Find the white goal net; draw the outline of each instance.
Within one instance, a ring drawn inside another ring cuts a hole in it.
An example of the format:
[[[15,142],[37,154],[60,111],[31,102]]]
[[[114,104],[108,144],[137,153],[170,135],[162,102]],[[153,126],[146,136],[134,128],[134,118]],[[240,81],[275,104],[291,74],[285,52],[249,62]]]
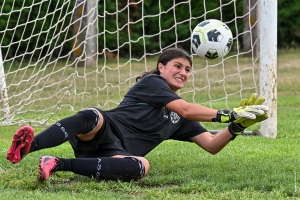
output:
[[[242,98],[248,98],[253,92],[270,97],[268,89],[261,86],[261,73],[266,73],[260,67],[262,59],[260,45],[264,45],[259,38],[259,28],[261,24],[257,17],[261,10],[259,1],[221,1],[217,2],[192,0],[180,1],[106,0],[62,0],[52,1],[44,0],[4,1],[0,7],[0,84],[1,96],[0,125],[47,125],[87,107],[97,107],[105,110],[116,107],[128,89],[136,82],[135,78],[143,72],[155,68],[157,56],[166,48],[176,46],[182,47],[191,53],[190,36],[195,25],[206,19],[214,18],[225,22],[233,32],[234,37],[232,50],[225,58],[209,61],[199,58],[193,53],[193,72],[186,88],[179,91],[179,95],[188,101],[197,103],[217,109],[229,109],[235,107]],[[273,44],[268,44],[269,52],[277,52]],[[215,124],[208,128],[218,130],[223,125]],[[269,54],[265,64],[269,67],[269,58],[275,54]],[[272,82],[271,78],[266,74],[266,82]],[[273,126],[276,121],[272,122],[264,127]]]

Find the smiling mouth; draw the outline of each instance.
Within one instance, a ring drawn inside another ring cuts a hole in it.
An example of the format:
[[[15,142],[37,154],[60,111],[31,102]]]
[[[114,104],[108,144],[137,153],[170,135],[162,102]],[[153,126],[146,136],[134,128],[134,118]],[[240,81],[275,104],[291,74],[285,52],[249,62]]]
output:
[[[175,80],[177,80],[178,82],[178,80],[182,82],[183,82],[185,81],[181,78],[175,78]]]

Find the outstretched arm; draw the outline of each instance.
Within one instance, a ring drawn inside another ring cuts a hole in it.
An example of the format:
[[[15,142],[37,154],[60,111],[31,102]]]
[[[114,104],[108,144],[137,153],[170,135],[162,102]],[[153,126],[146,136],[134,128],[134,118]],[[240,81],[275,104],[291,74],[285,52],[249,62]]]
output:
[[[217,110],[210,108],[197,104],[189,103],[182,99],[177,99],[167,104],[166,107],[171,110],[175,112],[181,116],[187,119],[195,121],[210,122],[217,116]]]
[[[258,96],[257,94],[253,93],[249,99],[242,100],[239,108],[235,109],[238,114],[241,109],[243,114],[245,108],[249,107],[257,109],[258,113],[252,112],[255,113],[255,118],[251,118],[241,117],[232,121],[228,126],[228,127],[214,135],[208,132],[203,133],[191,138],[191,140],[204,149],[210,153],[215,154],[222,150],[231,140],[235,139],[236,135],[241,132],[246,128],[258,122],[260,122],[268,118],[267,111],[269,107],[261,105],[265,99],[263,96]]]
[[[194,121],[209,122],[213,121],[214,122],[228,123],[231,122],[240,123],[245,119],[250,119],[250,121],[254,119],[258,116],[266,115],[268,107],[262,104],[264,101],[264,97],[256,95],[258,94],[253,93],[249,99],[242,100],[239,107],[235,108],[231,110],[217,110],[200,105],[199,104],[189,103],[182,99],[178,99],[171,102],[166,105],[167,108],[175,112],[185,118]],[[245,128],[251,125],[249,125],[243,127]],[[257,122],[255,120],[253,124]]]
[[[191,138],[190,139],[199,146],[205,150],[212,154],[215,154],[222,150],[231,140],[233,136],[228,130],[228,128],[227,128],[223,130],[214,135],[209,132],[205,132]]]

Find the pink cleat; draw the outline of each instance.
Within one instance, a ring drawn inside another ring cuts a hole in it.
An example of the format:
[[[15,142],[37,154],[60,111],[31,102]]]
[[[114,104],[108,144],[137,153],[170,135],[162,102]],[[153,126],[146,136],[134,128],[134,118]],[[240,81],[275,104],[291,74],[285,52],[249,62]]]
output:
[[[34,135],[34,131],[32,127],[30,126],[23,126],[15,132],[13,137],[12,144],[7,153],[7,158],[10,162],[14,164],[17,163],[29,153],[31,145]]]
[[[39,172],[38,179],[38,180],[43,181],[45,180],[56,172],[60,165],[59,160],[58,158],[50,156],[44,156],[40,158]]]

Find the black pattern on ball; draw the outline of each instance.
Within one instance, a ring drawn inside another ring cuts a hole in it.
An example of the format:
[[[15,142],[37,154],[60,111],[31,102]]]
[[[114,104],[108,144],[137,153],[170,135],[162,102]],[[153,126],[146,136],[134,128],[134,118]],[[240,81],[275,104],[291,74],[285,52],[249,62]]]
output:
[[[212,30],[211,30],[208,32],[207,33],[208,40],[214,42],[221,42],[223,37],[219,37],[223,35],[218,31],[219,30],[214,29]]]
[[[197,49],[201,44],[200,38],[199,35],[193,35],[193,38],[192,40],[193,46],[194,44]]]
[[[206,58],[211,59],[215,59],[219,57],[218,53],[216,49],[210,49],[206,52],[205,56]]]

